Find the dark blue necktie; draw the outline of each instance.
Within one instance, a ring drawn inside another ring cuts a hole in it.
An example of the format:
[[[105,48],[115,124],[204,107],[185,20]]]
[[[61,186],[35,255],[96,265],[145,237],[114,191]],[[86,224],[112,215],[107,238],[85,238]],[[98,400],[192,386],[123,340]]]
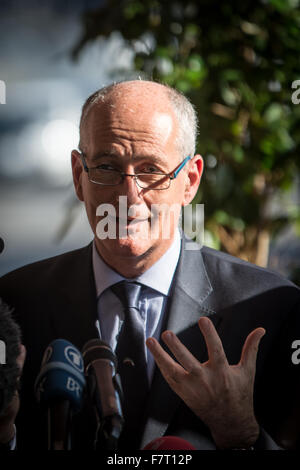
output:
[[[123,281],[111,287],[111,289],[122,303],[125,318],[118,338],[116,352],[118,360],[118,369],[121,379],[124,396],[123,409],[125,424],[123,434],[131,435],[133,438],[137,439],[139,432],[139,428],[142,424],[143,418],[143,413],[149,389],[147,373],[147,365],[145,347],[145,342],[144,323],[139,310],[138,302],[142,286],[133,282]]]

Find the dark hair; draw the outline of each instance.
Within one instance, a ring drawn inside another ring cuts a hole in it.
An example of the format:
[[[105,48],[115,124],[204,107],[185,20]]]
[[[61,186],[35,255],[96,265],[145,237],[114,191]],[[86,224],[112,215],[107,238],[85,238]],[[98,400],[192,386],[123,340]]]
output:
[[[0,338],[1,344],[5,346],[5,363],[0,363],[0,417],[8,405],[11,401],[17,387],[17,381],[19,374],[19,369],[16,360],[20,352],[19,349],[21,342],[21,331],[19,326],[14,320],[12,316],[12,311],[7,304],[4,303],[0,297]]]

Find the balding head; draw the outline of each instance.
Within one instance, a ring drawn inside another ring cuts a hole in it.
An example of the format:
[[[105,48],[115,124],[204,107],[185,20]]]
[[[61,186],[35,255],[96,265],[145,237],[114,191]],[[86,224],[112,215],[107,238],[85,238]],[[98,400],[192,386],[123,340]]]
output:
[[[132,109],[133,119],[139,119],[139,114],[146,114],[151,110],[155,109],[161,114],[173,113],[178,129],[176,133],[176,144],[181,157],[184,158],[188,155],[194,155],[197,135],[197,118],[193,107],[186,97],[174,89],[156,82],[136,80],[116,83],[103,88],[92,94],[86,101],[83,106],[80,124],[80,148],[83,152],[87,152],[88,142],[89,138],[86,124],[94,113],[103,113],[108,117],[116,113],[120,107],[126,107]],[[161,127],[164,129],[167,124],[165,121]]]

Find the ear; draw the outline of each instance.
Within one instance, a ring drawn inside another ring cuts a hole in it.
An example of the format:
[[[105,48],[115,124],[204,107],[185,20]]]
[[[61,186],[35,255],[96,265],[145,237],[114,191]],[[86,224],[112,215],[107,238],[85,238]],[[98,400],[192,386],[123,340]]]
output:
[[[77,150],[73,150],[71,154],[72,169],[73,177],[73,181],[76,193],[79,200],[82,201],[84,200],[83,196],[82,185],[82,181],[81,183],[83,169],[81,161],[80,154]]]
[[[187,179],[185,191],[184,196],[183,206],[189,205],[194,198],[198,190],[200,183],[203,171],[204,164],[203,159],[201,155],[195,155],[190,162],[187,173]]]

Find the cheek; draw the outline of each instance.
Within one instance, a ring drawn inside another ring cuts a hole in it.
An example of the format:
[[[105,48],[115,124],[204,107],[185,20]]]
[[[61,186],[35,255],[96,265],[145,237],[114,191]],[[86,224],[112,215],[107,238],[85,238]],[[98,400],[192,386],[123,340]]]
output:
[[[93,185],[92,187],[88,181],[88,184],[83,184],[82,187],[84,204],[85,204],[87,216],[90,224],[93,230],[94,231],[99,220],[99,216],[97,216],[97,208],[102,204],[110,204],[112,200],[112,196],[107,190],[107,188],[99,188]]]
[[[117,199],[115,192],[110,189],[95,185],[90,185],[92,183],[88,182],[82,185],[83,194],[84,200],[87,206],[98,208],[97,207],[101,204],[105,203],[109,203],[115,206],[115,202]]]
[[[169,206],[169,209],[174,211],[175,214],[177,208],[179,208],[176,212],[180,212],[180,208],[184,202],[184,196],[185,192],[184,181],[178,181],[176,180],[171,182],[169,189],[161,191],[151,191],[144,195],[144,201],[150,210],[152,205],[156,207],[162,206],[163,213]]]
[[[168,231],[168,229],[177,225],[181,211],[182,205],[182,193],[174,188],[169,188],[169,190],[166,190],[163,195],[162,192],[154,197],[152,197],[148,204],[149,209],[151,209],[152,221],[155,225],[159,224],[160,230],[164,230]]]
[[[169,189],[164,192],[167,194],[163,194],[163,197],[162,202],[170,205],[182,205],[184,201],[185,188],[183,178],[181,181],[177,180],[173,180]]]
[[[181,178],[179,179],[172,180],[169,188],[165,190],[159,191],[151,191],[147,194],[145,192],[144,199],[148,205],[152,203],[155,204],[161,204],[159,203],[171,205],[175,203],[180,204],[183,202],[185,190],[185,179]]]

